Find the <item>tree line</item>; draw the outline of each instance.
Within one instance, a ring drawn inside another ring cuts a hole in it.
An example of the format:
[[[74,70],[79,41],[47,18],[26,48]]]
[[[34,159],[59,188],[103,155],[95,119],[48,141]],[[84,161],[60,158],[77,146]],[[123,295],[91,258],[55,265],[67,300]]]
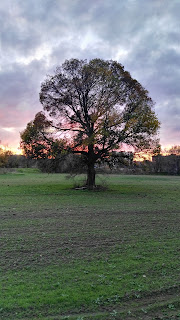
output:
[[[137,161],[132,152],[112,152],[108,159],[104,159],[104,161],[97,162],[95,168],[97,172],[102,173],[106,172],[111,173],[122,173],[126,174],[130,173],[135,174],[151,174],[155,173],[162,174],[180,174],[180,152],[178,153],[172,152],[173,146],[168,152],[166,149],[166,155],[159,154],[152,157],[152,161],[145,160],[143,161]],[[13,155],[10,151],[6,150],[0,149],[0,167],[8,169],[13,168],[38,168],[40,171],[48,173],[64,173],[77,174],[86,173],[86,164],[81,156],[81,155],[70,153],[52,158],[43,158],[35,159],[21,155]],[[175,150],[177,151],[177,146]]]

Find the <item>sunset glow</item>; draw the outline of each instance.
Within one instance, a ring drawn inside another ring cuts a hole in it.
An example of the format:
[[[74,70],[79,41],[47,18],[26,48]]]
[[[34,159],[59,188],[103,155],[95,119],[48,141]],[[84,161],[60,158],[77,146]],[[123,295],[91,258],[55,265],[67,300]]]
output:
[[[21,149],[19,148],[11,148],[10,151],[14,154],[18,155],[22,155],[23,153]]]
[[[108,1],[95,1],[87,2],[75,1],[71,7],[68,1],[37,1],[31,0],[25,1],[10,0],[1,2],[0,11],[2,19],[1,32],[0,90],[0,143],[19,154],[20,132],[25,129],[28,122],[34,119],[35,114],[43,109],[39,101],[39,95],[41,84],[48,75],[52,75],[55,69],[67,59],[73,58],[90,60],[96,58],[107,60],[116,60],[124,66],[125,70],[129,71],[133,78],[141,83],[155,103],[155,111],[161,124],[159,135],[162,148],[168,148],[173,145],[180,145],[180,96],[179,85],[180,81],[179,66],[179,1],[170,1],[114,0],[113,5]],[[48,19],[44,19],[48,14]]]
[[[2,149],[4,151],[10,151],[13,153],[11,154],[22,155],[23,154],[22,150],[19,148],[14,147],[10,147],[2,145],[0,145],[0,149]]]

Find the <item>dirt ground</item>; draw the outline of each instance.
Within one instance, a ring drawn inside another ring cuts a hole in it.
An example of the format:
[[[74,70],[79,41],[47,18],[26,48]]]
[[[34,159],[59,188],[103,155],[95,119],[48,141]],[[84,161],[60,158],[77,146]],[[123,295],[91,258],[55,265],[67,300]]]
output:
[[[137,243],[143,244],[153,238],[153,237],[162,241],[177,234],[179,230],[179,221],[178,214],[174,213],[173,218],[167,213],[160,214],[159,212],[154,213],[138,212],[129,213],[119,212],[90,212],[83,207],[79,207],[79,211],[68,208],[63,211],[58,209],[54,210],[21,212],[13,212],[15,211],[1,213],[1,220],[3,227],[1,230],[1,258],[0,265],[2,271],[13,270],[21,270],[28,267],[36,269],[40,267],[51,265],[71,264],[78,259],[90,262],[95,256],[97,260],[107,256],[107,262],[109,255],[117,252],[117,247],[121,249],[121,253],[125,254],[127,247]],[[121,307],[115,306],[117,312],[124,314],[130,309],[132,314],[123,319],[180,319],[180,315],[174,305],[169,302],[169,313],[171,318],[166,317],[159,306],[162,305],[162,310],[169,301],[178,300],[180,289],[180,285],[176,284],[167,288],[157,290],[146,294],[139,298],[128,296],[121,299]],[[80,317],[84,319],[95,319],[99,317],[105,320],[110,311],[115,308],[111,304],[107,306],[99,306],[97,312],[88,312],[82,309],[78,316],[75,312],[74,317]],[[152,305],[152,312],[150,311],[146,314],[142,312]],[[73,319],[73,314],[65,314]],[[62,315],[55,319],[64,319]],[[118,319],[116,313],[113,318]],[[156,310],[155,305],[159,305]]]

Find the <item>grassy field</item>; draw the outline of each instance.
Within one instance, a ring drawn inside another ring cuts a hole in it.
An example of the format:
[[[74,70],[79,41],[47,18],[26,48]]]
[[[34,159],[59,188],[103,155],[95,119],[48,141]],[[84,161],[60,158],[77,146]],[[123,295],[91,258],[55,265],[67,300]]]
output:
[[[77,320],[142,319],[180,319],[180,242],[179,238],[180,206],[180,176],[134,176],[110,175],[105,177],[99,176],[99,181],[108,184],[108,190],[102,191],[73,190],[74,181],[61,174],[44,174],[31,170],[22,170],[0,176],[0,318],[5,320],[26,319],[56,320],[61,319]]]

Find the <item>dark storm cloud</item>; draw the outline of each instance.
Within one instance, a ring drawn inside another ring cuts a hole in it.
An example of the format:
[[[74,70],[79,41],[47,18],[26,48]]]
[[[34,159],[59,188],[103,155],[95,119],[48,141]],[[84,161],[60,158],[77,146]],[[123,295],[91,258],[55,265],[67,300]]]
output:
[[[139,0],[57,0],[8,0],[0,5],[1,40],[0,83],[0,110],[1,128],[15,128],[18,137],[20,128],[25,127],[27,122],[33,119],[35,113],[41,108],[38,98],[41,83],[45,78],[47,74],[52,74],[58,65],[66,59],[74,58],[89,59],[99,57],[105,59],[115,59],[122,63],[129,72],[149,90],[151,97],[157,102],[156,109],[162,124],[161,135],[161,143],[166,144],[180,144],[179,135],[179,104],[180,100],[179,85],[180,73],[179,69],[180,61],[180,25],[179,20],[180,0],[156,0],[147,1]],[[9,142],[12,138],[11,131],[4,131],[0,131],[0,138],[9,132]],[[9,115],[7,118],[7,110]]]

